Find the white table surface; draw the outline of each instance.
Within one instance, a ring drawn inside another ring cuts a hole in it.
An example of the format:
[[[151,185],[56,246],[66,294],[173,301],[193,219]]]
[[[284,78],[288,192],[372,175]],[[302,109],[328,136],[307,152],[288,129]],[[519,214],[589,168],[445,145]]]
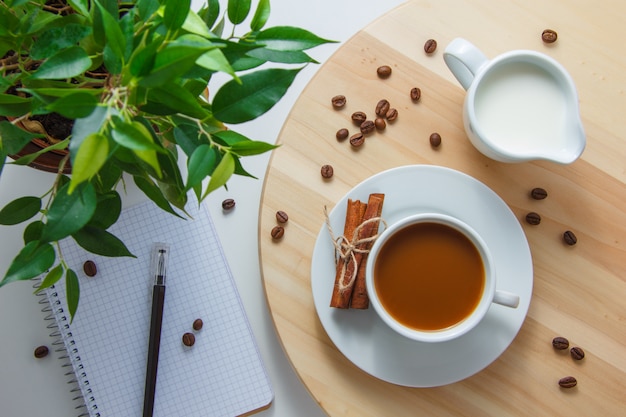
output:
[[[259,179],[233,178],[228,184],[228,191],[220,189],[207,198],[206,203],[210,209],[275,391],[275,400],[269,409],[256,414],[260,417],[319,417],[325,415],[294,372],[277,337],[265,298],[259,267],[257,235],[259,206],[263,181],[269,158],[268,154],[244,159],[244,167]],[[29,416],[67,417],[77,415],[65,372],[56,353],[40,360],[34,359],[33,350],[40,345],[50,345],[53,340],[49,335],[37,297],[33,295],[30,281],[7,285],[0,289],[0,417]],[[362,27],[404,1],[400,0],[323,0],[317,1],[271,0],[272,11],[268,26],[289,25],[305,28],[324,38],[345,42]],[[302,90],[320,66],[311,64],[301,72],[283,100],[260,119],[235,128],[254,139],[275,142],[286,117]],[[39,195],[47,189],[50,175],[33,169],[6,165],[0,179],[0,207],[21,195]],[[22,226],[0,226],[0,272],[3,276],[21,246]],[[343,43],[337,43],[310,50],[311,55],[322,63]],[[236,202],[235,210],[226,214],[221,210],[221,200],[232,197]],[[124,204],[133,204],[143,198],[136,190],[128,189]],[[201,4],[201,0],[194,0],[194,5]]]

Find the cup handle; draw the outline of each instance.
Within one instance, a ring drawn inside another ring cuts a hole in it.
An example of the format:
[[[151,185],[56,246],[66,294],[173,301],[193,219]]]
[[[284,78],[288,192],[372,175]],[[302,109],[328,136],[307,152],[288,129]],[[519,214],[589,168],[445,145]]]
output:
[[[487,57],[474,45],[470,42],[462,38],[456,38],[447,46],[444,52],[443,57],[446,64],[450,70],[465,90],[468,90],[471,85],[476,74],[479,70],[481,66],[488,62]]]
[[[500,305],[513,308],[517,308],[519,304],[520,299],[518,295],[508,292],[500,290],[496,290],[494,296],[493,302]]]

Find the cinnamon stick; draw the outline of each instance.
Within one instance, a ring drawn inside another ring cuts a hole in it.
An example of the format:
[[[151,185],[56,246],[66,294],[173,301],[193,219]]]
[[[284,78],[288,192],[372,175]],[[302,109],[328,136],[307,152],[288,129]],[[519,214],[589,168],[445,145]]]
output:
[[[357,273],[364,254],[362,252],[369,243],[359,243],[356,247],[357,251],[353,252],[354,260],[350,257],[343,262],[338,262],[336,273],[335,285],[333,289],[333,296],[331,300],[331,307],[342,308],[349,308],[351,303],[352,296]],[[365,211],[360,221],[357,226],[359,230],[357,238],[358,241],[369,238],[378,232],[379,221],[368,222],[368,220],[373,219],[380,216],[384,199],[384,194],[373,193],[369,196]],[[352,240],[353,231],[351,235],[344,234],[348,240]],[[351,216],[351,223],[356,215],[351,215],[347,214],[346,220]],[[341,279],[345,262],[345,273]]]
[[[363,243],[363,248],[361,248],[367,252],[361,254],[361,258],[359,262],[359,266],[356,277],[350,305],[351,308],[358,309],[367,309],[369,306],[369,298],[367,292],[365,280],[365,272],[367,261],[369,251],[373,245],[374,241]],[[368,203],[368,207],[375,207],[376,211],[371,218],[379,218],[381,217],[384,200],[384,194],[375,193],[370,195]],[[371,222],[371,232],[366,237],[371,237],[378,233],[380,221]]]
[[[340,279],[346,287],[356,272],[351,264],[350,260],[345,260],[340,258],[337,263],[335,280],[330,305],[331,307],[340,308],[349,308],[351,290],[347,295],[347,289],[341,290]],[[343,235],[346,239],[351,240],[357,228],[361,223],[367,205],[359,200],[348,199],[346,211],[346,216]],[[342,281],[342,272],[346,261],[348,262]]]

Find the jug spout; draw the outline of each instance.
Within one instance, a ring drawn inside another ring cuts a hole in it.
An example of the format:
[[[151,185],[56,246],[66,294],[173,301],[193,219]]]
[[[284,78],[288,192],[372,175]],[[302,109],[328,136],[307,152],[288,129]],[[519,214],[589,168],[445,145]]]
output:
[[[562,164],[570,164],[580,157],[584,150],[586,145],[586,137],[582,122],[578,116],[569,127],[566,133],[566,139],[562,147],[558,149],[551,150],[543,155],[540,155],[538,159],[543,159]]]

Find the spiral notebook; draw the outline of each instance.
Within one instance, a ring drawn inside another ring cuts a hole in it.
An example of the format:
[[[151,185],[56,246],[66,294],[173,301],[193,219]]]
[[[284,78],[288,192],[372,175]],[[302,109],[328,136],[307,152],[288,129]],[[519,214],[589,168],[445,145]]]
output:
[[[70,240],[61,241],[63,258],[79,275],[80,301],[77,313],[71,325],[67,313],[64,282],[60,281],[45,292],[49,319],[57,328],[56,332],[74,381],[79,386],[80,415],[95,417],[139,416],[142,412],[150,320],[152,285],[150,274],[150,252],[154,242],[164,242],[170,245],[170,253],[154,411],[154,416],[236,416],[247,415],[268,407],[273,399],[273,391],[209,212],[201,205],[189,204],[190,219],[183,220],[161,210],[150,201],[124,210],[118,222],[110,228],[111,233],[120,238],[137,258],[111,258],[96,256],[85,251]],[[81,266],[88,260],[94,260],[98,273],[93,277],[86,277]],[[195,345],[188,347],[182,345],[182,336],[185,332],[195,332]],[[194,319],[203,319],[203,328],[196,332],[192,330]]]

